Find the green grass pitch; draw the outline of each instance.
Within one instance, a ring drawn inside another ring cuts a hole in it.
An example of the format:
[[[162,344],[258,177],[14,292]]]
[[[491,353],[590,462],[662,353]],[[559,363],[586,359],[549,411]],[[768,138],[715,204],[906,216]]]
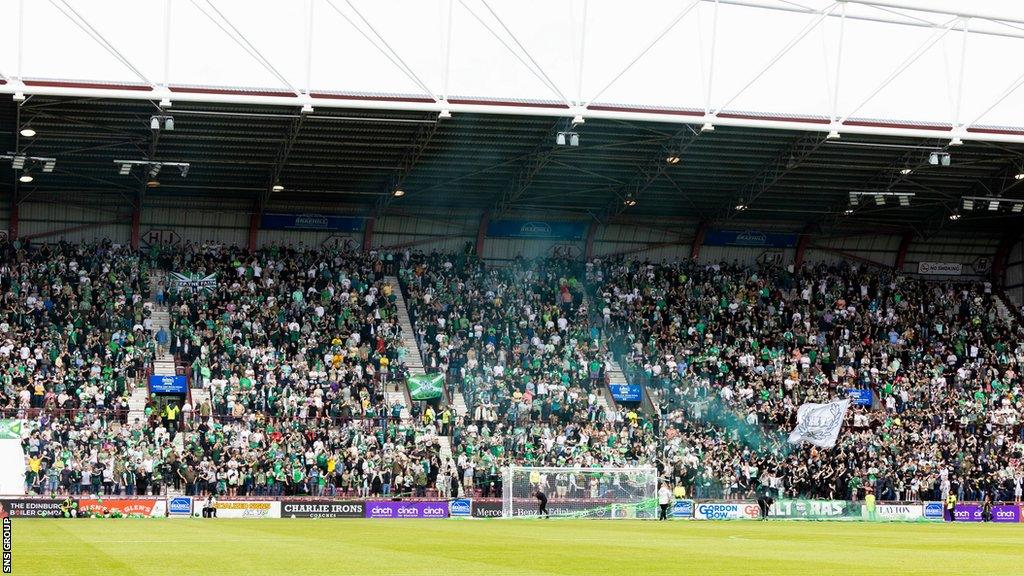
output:
[[[760,574],[769,575],[884,574],[975,575],[1024,574],[1024,526],[1008,524],[870,524],[855,522],[742,522],[554,520],[354,520],[320,519],[235,520],[101,519],[56,520],[15,518],[13,524],[13,574],[78,576],[103,574],[175,576],[198,575],[418,575],[463,574],[475,576],[534,575]]]

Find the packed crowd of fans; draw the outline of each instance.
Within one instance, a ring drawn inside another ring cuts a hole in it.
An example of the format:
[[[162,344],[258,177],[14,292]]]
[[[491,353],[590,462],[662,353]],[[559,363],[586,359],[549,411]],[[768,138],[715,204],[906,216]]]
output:
[[[598,305],[620,344],[627,370],[657,396],[666,425],[664,462],[673,476],[694,487],[696,496],[748,497],[767,487],[782,495],[845,499],[862,497],[869,487],[882,499],[940,498],[952,490],[961,498],[980,499],[984,492],[1004,500],[1020,499],[1024,431],[1020,427],[1022,396],[1019,366],[1024,360],[1024,345],[1019,332],[998,316],[989,285],[978,283],[937,283],[850,265],[805,267],[796,274],[778,268],[680,263],[669,265],[621,261],[591,264],[587,276],[602,287]],[[800,404],[846,398],[851,390],[866,390],[875,398],[876,408],[856,407],[835,449],[793,448],[784,441]]]
[[[1020,499],[1023,452],[1021,369],[1024,341],[1017,327],[1000,317],[988,284],[937,283],[847,264],[807,266],[795,272],[777,267],[683,262],[660,264],[624,259],[580,263],[556,258],[488,266],[469,255],[356,253],[278,247],[250,253],[237,248],[194,244],[141,258],[124,248],[107,244],[5,247],[0,272],[0,356],[5,360],[0,405],[7,417],[30,417],[36,426],[26,439],[27,487],[34,492],[155,494],[170,487],[189,494],[264,495],[500,494],[501,470],[506,464],[595,467],[657,463],[664,476],[698,498],[749,498],[766,491],[787,497],[858,499],[870,488],[882,499],[937,499],[952,491],[964,499]],[[425,370],[444,374],[450,392],[461,391],[469,410],[461,417],[445,406],[391,404],[386,393],[407,378],[406,350],[398,317],[396,286],[384,280],[386,272],[399,275]],[[128,422],[127,399],[155,354],[167,350],[189,372],[203,399],[170,420],[153,397],[143,420]],[[785,441],[800,403],[848,398],[851,389],[864,391],[874,405],[853,407],[835,449],[796,447]],[[613,357],[650,395],[647,405],[616,405],[603,395]],[[202,289],[180,289],[169,279],[149,286],[152,264],[194,279],[216,276],[216,283]],[[170,326],[154,335],[150,300],[168,307]],[[451,460],[442,455],[440,435],[450,436]]]

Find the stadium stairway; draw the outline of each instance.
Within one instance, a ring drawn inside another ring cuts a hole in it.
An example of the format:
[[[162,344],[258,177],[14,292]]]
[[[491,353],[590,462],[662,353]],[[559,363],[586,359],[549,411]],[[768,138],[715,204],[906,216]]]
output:
[[[394,276],[386,276],[384,280],[391,285],[395,295],[399,322],[402,332],[402,343],[406,351],[404,362],[411,376],[421,375],[425,374],[422,357],[415,339],[415,334],[398,278]],[[396,402],[401,402],[404,407],[401,414],[402,420],[408,420],[410,417],[408,396],[405,391],[401,389],[399,384],[386,386],[386,393],[389,405],[393,405]]]
[[[605,372],[608,384],[626,384],[626,379],[620,366],[614,359],[611,354],[607,354],[605,361]],[[609,387],[606,385],[600,388],[597,392],[597,401],[600,408],[607,417],[611,413],[616,411],[617,407],[611,396]],[[583,292],[583,304],[589,312],[593,310],[593,304],[589,293],[585,289]]]
[[[1016,316],[1007,304],[1006,295],[997,292],[995,300],[995,305],[998,316],[1002,319],[1007,322],[1009,326],[1017,326],[1017,320]]]

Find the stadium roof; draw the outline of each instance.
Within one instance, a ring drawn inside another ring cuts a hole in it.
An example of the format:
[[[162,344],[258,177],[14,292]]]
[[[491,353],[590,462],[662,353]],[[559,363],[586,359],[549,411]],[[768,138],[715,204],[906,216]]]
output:
[[[28,160],[37,177],[26,185],[0,160],[0,190],[18,188],[17,197],[73,202],[134,200],[146,182],[141,166],[122,176],[114,160],[163,163],[159,187],[145,194],[171,200],[201,197],[250,202],[257,209],[309,209],[375,215],[397,210],[454,209],[610,220],[620,217],[677,218],[802,229],[807,224],[908,229],[924,234],[950,224],[995,235],[1022,222],[1006,203],[993,212],[980,201],[967,213],[962,196],[1022,198],[1024,163],[1024,63],[1004,55],[1020,53],[1024,13],[1011,3],[973,2],[969,13],[953,2],[738,0],[645,3],[643,11],[618,3],[576,0],[558,14],[546,3],[458,0],[388,4],[337,0],[257,4],[232,0],[140,0],[129,5],[55,0],[5,4],[0,13],[0,91],[16,98],[0,100],[0,154],[57,159],[53,173],[39,173],[45,162]],[[152,116],[174,116],[174,130],[151,131]],[[949,153],[950,165],[928,163],[932,153]],[[31,140],[18,134],[27,125],[38,133]],[[190,164],[183,178],[170,163]],[[558,132],[566,133],[567,146],[555,144]],[[899,194],[912,194],[909,206],[901,206]],[[958,222],[948,220],[958,208],[965,211]]]
[[[35,96],[19,107],[12,101],[0,102],[0,147],[32,157],[57,159],[53,173],[43,173],[38,161],[31,184],[20,184],[20,198],[94,202],[97,194],[114,204],[133,197],[149,178],[144,166],[122,175],[116,159],[190,164],[185,178],[174,166],[164,166],[157,178],[162,186],[146,191],[147,196],[183,202],[196,198],[245,201],[297,210],[308,208],[366,215],[427,209],[490,211],[493,217],[517,211],[577,218],[678,218],[736,223],[769,221],[793,230],[810,223],[862,226],[912,227],[920,234],[949,224],[994,233],[1021,224],[1020,214],[978,208],[953,224],[947,217],[962,206],[961,196],[1001,196],[1024,199],[1024,186],[1014,177],[1022,171],[1023,145],[968,141],[957,147],[938,140],[848,135],[833,141],[818,133],[723,126],[707,132],[687,125],[592,119],[572,129],[562,119],[460,113],[441,121],[434,114],[392,111],[324,110],[303,116],[295,108],[184,103],[173,106],[174,130],[150,130],[151,115],[165,114],[149,101],[81,99]],[[890,196],[885,206],[877,206],[873,196],[864,196],[849,216],[851,191],[914,193],[907,208]],[[580,135],[579,147],[556,144],[556,132],[571,129]],[[17,179],[7,163],[0,165],[0,186],[11,188]],[[932,150],[950,153],[950,166],[928,163]],[[20,137],[16,126],[33,128],[35,138]],[[400,199],[392,195],[397,188],[406,192]],[[749,208],[737,213],[741,199]],[[272,191],[275,181],[285,190]]]

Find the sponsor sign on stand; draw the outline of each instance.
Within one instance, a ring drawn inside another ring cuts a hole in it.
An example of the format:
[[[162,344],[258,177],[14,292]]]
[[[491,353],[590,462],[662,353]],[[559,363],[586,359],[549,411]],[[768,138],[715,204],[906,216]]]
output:
[[[502,517],[503,511],[503,506],[500,500],[483,501],[475,499],[471,501],[471,512],[473,517],[478,518],[497,518]]]
[[[188,381],[187,376],[181,375],[154,375],[149,377],[150,393],[161,393],[186,394],[188,389]]]
[[[193,510],[193,498],[188,496],[179,496],[170,498],[167,504],[169,517],[191,517]]]
[[[673,518],[692,518],[694,515],[694,500],[682,499],[680,500],[676,500],[673,505],[671,514]]]
[[[449,514],[448,501],[368,501],[365,505],[365,518],[421,519],[438,518],[447,518]]]
[[[229,501],[221,500],[216,503],[217,518],[281,518],[281,501]]]
[[[911,521],[923,519],[924,515],[923,506],[920,504],[880,504],[875,506],[875,517],[880,520]],[[866,519],[869,517],[866,505],[862,507],[862,517]]]
[[[39,499],[29,499],[8,499],[0,500],[0,517],[27,517],[50,518],[61,517],[61,512],[60,507],[62,500],[58,499],[43,498]]]
[[[723,503],[710,502],[697,504],[694,509],[694,519],[701,520],[723,520],[756,519],[760,517],[760,511],[757,503]]]
[[[449,507],[449,515],[452,517],[468,517],[472,516],[472,503],[471,499],[465,498],[450,500]]]
[[[1021,511],[1019,505],[994,505],[992,508],[992,521],[1003,523],[1017,523],[1021,521]],[[958,504],[955,511],[956,522],[982,522],[982,506],[979,504]]]
[[[925,519],[934,520],[944,520],[944,512],[943,503],[936,501],[927,501],[923,503],[923,515]]]
[[[363,518],[365,511],[364,503],[360,501],[331,501],[309,500],[282,501],[281,508],[281,517],[286,518]]]
[[[567,222],[545,221],[510,220],[490,220],[487,226],[487,237],[536,238],[567,240],[582,240],[586,235],[589,225],[586,221]]]
[[[117,513],[124,516],[134,515],[152,517],[166,517],[167,501],[162,498],[135,498],[131,499],[125,498],[80,498],[78,501],[79,513],[87,512],[95,514],[101,514],[105,512],[112,514]]]

